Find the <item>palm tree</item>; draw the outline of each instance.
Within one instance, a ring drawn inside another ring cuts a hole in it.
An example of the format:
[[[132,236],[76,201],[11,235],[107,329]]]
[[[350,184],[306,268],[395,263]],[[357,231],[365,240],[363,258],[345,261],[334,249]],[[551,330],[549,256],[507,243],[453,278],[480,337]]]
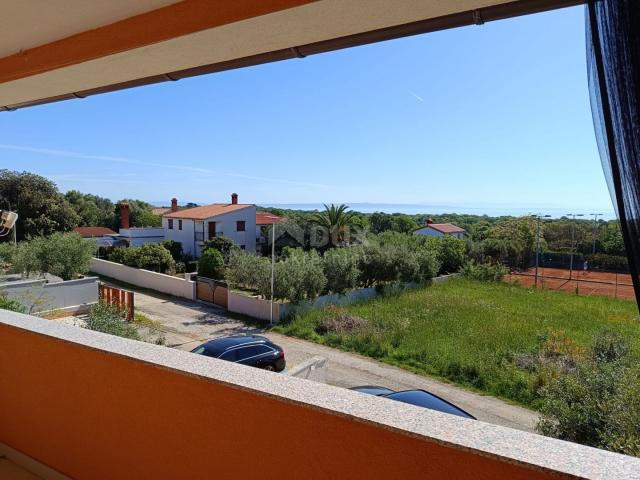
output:
[[[313,221],[325,229],[329,235],[329,246],[334,247],[345,243],[348,230],[353,223],[354,211],[348,211],[348,205],[344,204],[337,205],[332,204],[329,206],[324,203],[325,211],[313,214]]]

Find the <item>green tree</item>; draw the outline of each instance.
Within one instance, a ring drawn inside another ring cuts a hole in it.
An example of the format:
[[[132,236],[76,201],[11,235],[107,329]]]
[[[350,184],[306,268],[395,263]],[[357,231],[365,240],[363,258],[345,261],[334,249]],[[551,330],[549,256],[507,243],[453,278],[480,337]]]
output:
[[[148,203],[141,200],[129,199],[124,199],[117,202],[115,209],[116,224],[120,226],[120,209],[119,205],[123,203],[128,203],[129,209],[130,227],[157,227],[162,225],[162,217],[159,216],[152,213],[153,206]]]
[[[323,263],[324,273],[327,279],[327,287],[329,291],[336,293],[342,293],[356,287],[361,273],[358,267],[359,259],[356,250],[351,248],[345,248],[343,249],[332,249],[325,252],[323,258]]]
[[[535,252],[536,240],[536,230],[537,226],[534,218],[525,216],[514,218],[510,217],[496,223],[489,231],[486,238],[482,243],[486,255],[495,260],[513,267],[526,268],[529,261]]]
[[[226,269],[225,275],[232,287],[249,289],[254,290],[266,298],[270,296],[271,261],[267,258],[247,253],[241,250],[231,250],[229,263]]]
[[[376,212],[371,214],[369,218],[370,230],[374,233],[381,233],[393,230],[393,221],[391,215],[381,212]]]
[[[59,231],[68,231],[79,225],[80,218],[63,196],[59,192],[55,184],[49,180],[41,176],[26,172],[19,172],[6,170],[0,170],[0,209],[16,211],[19,215],[16,225],[16,232],[18,240],[41,235],[47,235]]]
[[[348,210],[349,207],[345,204],[341,204],[337,206],[333,204],[329,206],[325,204],[325,211],[314,213],[313,218],[314,222],[328,232],[328,246],[331,247],[341,246],[348,243],[349,230],[353,223],[354,212]]]
[[[300,300],[300,291],[309,300],[314,299],[324,291],[327,281],[323,268],[323,263],[322,258],[317,251],[313,250],[307,252],[298,248],[296,249],[285,249],[285,257],[284,261],[290,264],[302,272],[302,279],[300,284],[293,284],[294,293],[289,298],[294,302]]]
[[[204,250],[198,262],[198,275],[209,278],[219,278],[222,273],[222,269],[224,265],[224,260],[222,254],[216,249],[209,248],[209,249]]]
[[[466,261],[466,244],[464,240],[447,235],[440,239],[439,257],[441,264],[441,270],[445,273],[453,273],[458,271]]]
[[[112,201],[109,199],[89,194],[84,194],[76,190],[72,190],[65,193],[65,198],[80,218],[80,226],[102,226],[117,230],[118,226],[116,220],[115,207]]]
[[[78,233],[61,233],[57,232],[48,237],[37,237],[30,241],[21,242],[18,246],[14,259],[14,270],[22,274],[39,273],[49,273],[60,277],[64,280],[69,280],[80,274],[84,274],[89,271],[91,259],[96,248],[94,242],[84,239]]]
[[[392,229],[397,232],[404,233],[412,233],[418,226],[415,220],[408,215],[402,214],[393,215],[392,220]]]

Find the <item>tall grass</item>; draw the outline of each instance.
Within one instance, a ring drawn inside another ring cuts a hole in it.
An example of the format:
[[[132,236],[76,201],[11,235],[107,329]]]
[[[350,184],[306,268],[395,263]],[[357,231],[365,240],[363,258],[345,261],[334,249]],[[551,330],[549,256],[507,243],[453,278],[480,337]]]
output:
[[[534,373],[519,368],[514,361],[515,356],[535,353],[545,338],[560,333],[579,346],[588,347],[599,330],[607,325],[629,339],[634,357],[640,357],[640,321],[635,303],[603,297],[583,297],[560,292],[527,289],[502,283],[456,279],[451,281],[388,297],[381,297],[345,308],[346,313],[367,319],[371,328],[347,333],[326,333],[319,327],[325,319],[333,314],[331,310],[314,310],[299,315],[277,328],[280,332],[366,355],[420,373],[442,377],[462,385],[533,407],[537,406],[539,381]]]

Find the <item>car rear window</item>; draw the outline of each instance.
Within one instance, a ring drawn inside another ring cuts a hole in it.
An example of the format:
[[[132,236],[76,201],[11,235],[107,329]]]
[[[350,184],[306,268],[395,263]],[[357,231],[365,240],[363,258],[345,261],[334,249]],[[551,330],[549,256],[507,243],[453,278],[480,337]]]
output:
[[[474,418],[462,410],[436,396],[424,391],[418,390],[413,390],[409,391],[398,392],[384,396],[387,398],[427,408],[434,410],[459,416],[466,418]]]

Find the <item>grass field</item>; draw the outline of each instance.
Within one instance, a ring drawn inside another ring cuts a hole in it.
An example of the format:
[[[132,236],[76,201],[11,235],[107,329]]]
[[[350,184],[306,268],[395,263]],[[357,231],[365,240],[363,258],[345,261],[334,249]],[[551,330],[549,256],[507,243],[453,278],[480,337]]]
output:
[[[515,359],[538,352],[547,339],[558,335],[576,351],[590,346],[595,335],[606,326],[618,331],[630,342],[633,356],[640,357],[640,321],[635,303],[603,297],[581,297],[561,292],[534,290],[502,283],[472,281],[462,278],[389,297],[381,297],[337,310],[341,313],[366,319],[369,326],[349,332],[325,332],[317,327],[326,319],[336,315],[336,309],[308,311],[275,328],[280,332],[366,355],[416,372],[445,378],[453,382],[535,408],[537,399],[536,391],[541,381],[538,373],[523,369]]]

